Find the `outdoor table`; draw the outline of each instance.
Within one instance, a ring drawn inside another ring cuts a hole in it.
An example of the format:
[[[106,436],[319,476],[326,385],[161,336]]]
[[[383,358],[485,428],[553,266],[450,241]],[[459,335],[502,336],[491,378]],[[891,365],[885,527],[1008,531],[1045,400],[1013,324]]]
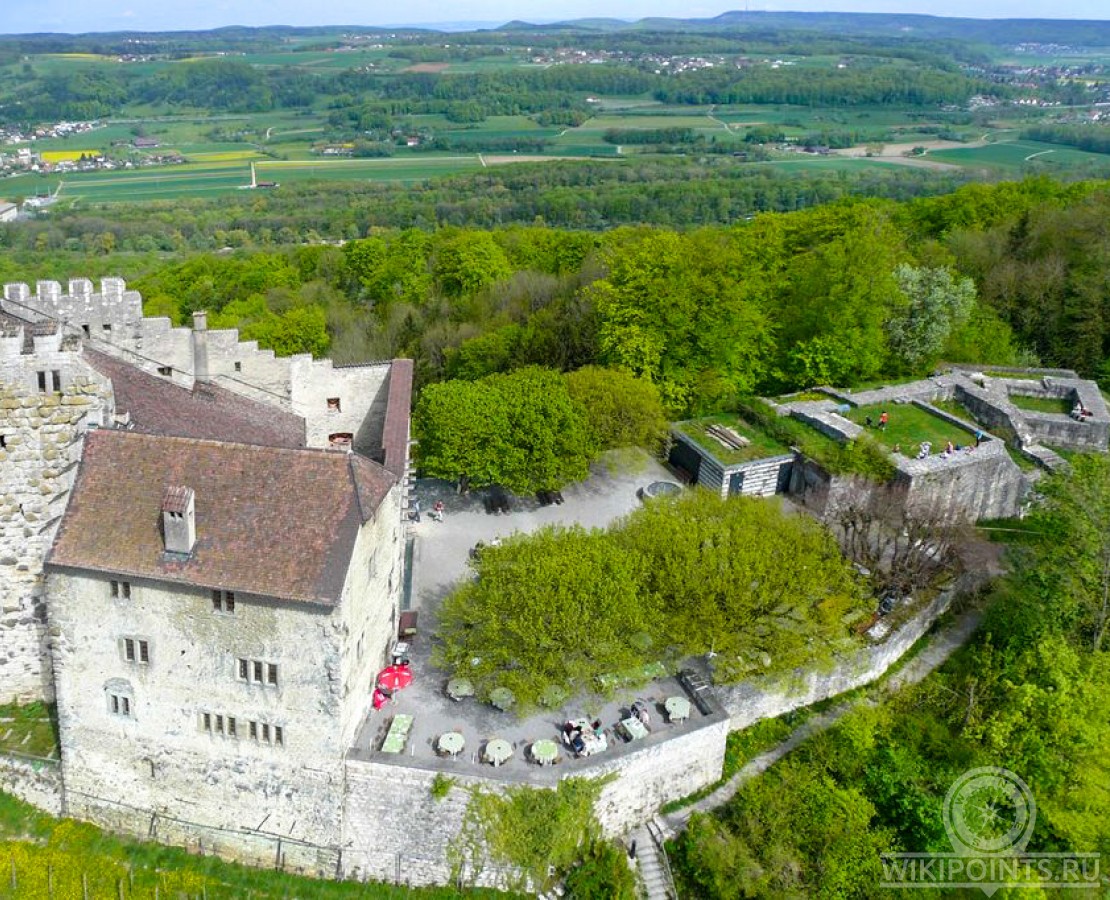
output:
[[[531,754],[533,758],[542,765],[550,765],[557,761],[558,757],[558,746],[555,741],[547,739],[542,739],[534,742],[531,747]]]
[[[465,748],[465,740],[463,735],[458,732],[447,732],[440,736],[438,740],[438,749],[443,752],[455,757]]]
[[[413,723],[414,716],[405,714],[398,714],[394,718],[381,749],[383,753],[399,754],[404,751],[404,746]]]
[[[664,706],[671,722],[685,721],[690,714],[690,703],[685,697],[677,696],[670,696],[664,702]]]
[[[474,695],[474,687],[472,683],[469,679],[462,677],[456,677],[448,680],[446,691],[447,695],[452,699],[457,701]]]
[[[484,753],[486,760],[496,767],[509,760],[513,754],[513,750],[511,745],[507,740],[496,738],[487,742]]]
[[[639,719],[634,717],[628,717],[620,721],[620,726],[631,741],[646,738],[649,733],[647,729]]]
[[[492,689],[489,699],[491,704],[501,710],[506,711],[515,704],[515,696],[511,690],[503,687]]]

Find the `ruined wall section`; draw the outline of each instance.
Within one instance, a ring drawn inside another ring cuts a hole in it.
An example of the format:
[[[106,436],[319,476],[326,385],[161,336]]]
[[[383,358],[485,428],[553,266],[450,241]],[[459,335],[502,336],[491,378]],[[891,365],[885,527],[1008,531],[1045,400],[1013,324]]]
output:
[[[53,687],[45,639],[45,594],[43,560],[65,506],[80,454],[82,434],[90,424],[100,423],[112,414],[113,404],[110,382],[83,362],[76,347],[64,346],[60,333],[37,334],[28,348],[22,327],[0,329],[0,703],[53,699]]]

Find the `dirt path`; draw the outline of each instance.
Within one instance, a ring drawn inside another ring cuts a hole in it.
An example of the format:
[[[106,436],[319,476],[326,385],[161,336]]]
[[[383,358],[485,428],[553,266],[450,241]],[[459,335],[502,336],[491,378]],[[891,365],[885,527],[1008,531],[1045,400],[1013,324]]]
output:
[[[684,830],[694,812],[708,812],[723,805],[733,798],[742,785],[761,774],[810,737],[828,729],[847,713],[861,704],[876,704],[877,700],[869,695],[852,701],[846,701],[806,721],[778,745],[749,761],[731,778],[715,791],[696,803],[661,817],[672,835]],[[882,689],[893,694],[906,685],[918,683],[938,667],[969,639],[981,621],[981,612],[974,610],[961,616],[950,626],[932,638],[928,646],[909,662],[898,672],[882,683]]]

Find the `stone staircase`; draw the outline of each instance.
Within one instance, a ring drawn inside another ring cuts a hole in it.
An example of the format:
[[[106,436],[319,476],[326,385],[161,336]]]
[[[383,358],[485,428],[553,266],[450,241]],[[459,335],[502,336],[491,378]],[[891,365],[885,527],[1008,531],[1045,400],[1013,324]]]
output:
[[[1067,468],[1068,464],[1062,457],[1051,449],[1043,445],[1037,444],[1028,444],[1024,446],[1023,451],[1027,456],[1034,458],[1049,471],[1057,471],[1058,469]]]
[[[636,860],[646,900],[677,900],[677,894],[663,845],[663,834],[658,823],[652,820],[632,833],[631,839],[636,844]]]

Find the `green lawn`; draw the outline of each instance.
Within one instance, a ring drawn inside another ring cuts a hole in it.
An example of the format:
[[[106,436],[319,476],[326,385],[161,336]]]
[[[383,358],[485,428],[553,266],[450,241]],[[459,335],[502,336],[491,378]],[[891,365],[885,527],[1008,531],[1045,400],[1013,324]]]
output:
[[[271,869],[257,869],[157,844],[117,837],[87,824],[50,817],[0,791],[0,899],[34,898],[62,900],[154,900],[158,898],[225,900],[396,900],[423,898],[430,900],[470,897],[509,897],[493,890],[456,890],[452,888],[411,888],[378,883],[338,882],[312,879]]]
[[[1071,398],[1049,397],[1040,397],[1028,396],[1010,392],[1008,400],[1020,409],[1032,412],[1068,415],[1075,404]]]
[[[874,425],[866,431],[875,441],[892,450],[897,446],[904,455],[915,456],[922,441],[931,442],[933,454],[942,451],[948,441],[964,446],[973,440],[973,432],[954,425],[912,404],[896,404],[884,405],[874,404],[854,408],[847,416],[851,421],[865,427],[866,417],[870,416]],[[887,427],[881,430],[878,425],[881,414],[885,411],[890,415]]]
[[[11,752],[47,758],[57,758],[57,744],[55,714],[52,708],[40,702],[24,705],[0,705],[0,753]]]
[[[788,446],[761,431],[754,428],[734,414],[719,414],[692,421],[680,423],[677,428],[707,450],[719,461],[725,464],[741,463],[763,458],[787,454],[791,452]],[[729,428],[750,441],[748,445],[738,450],[730,449],[707,432],[706,427],[712,424],[719,424]]]

